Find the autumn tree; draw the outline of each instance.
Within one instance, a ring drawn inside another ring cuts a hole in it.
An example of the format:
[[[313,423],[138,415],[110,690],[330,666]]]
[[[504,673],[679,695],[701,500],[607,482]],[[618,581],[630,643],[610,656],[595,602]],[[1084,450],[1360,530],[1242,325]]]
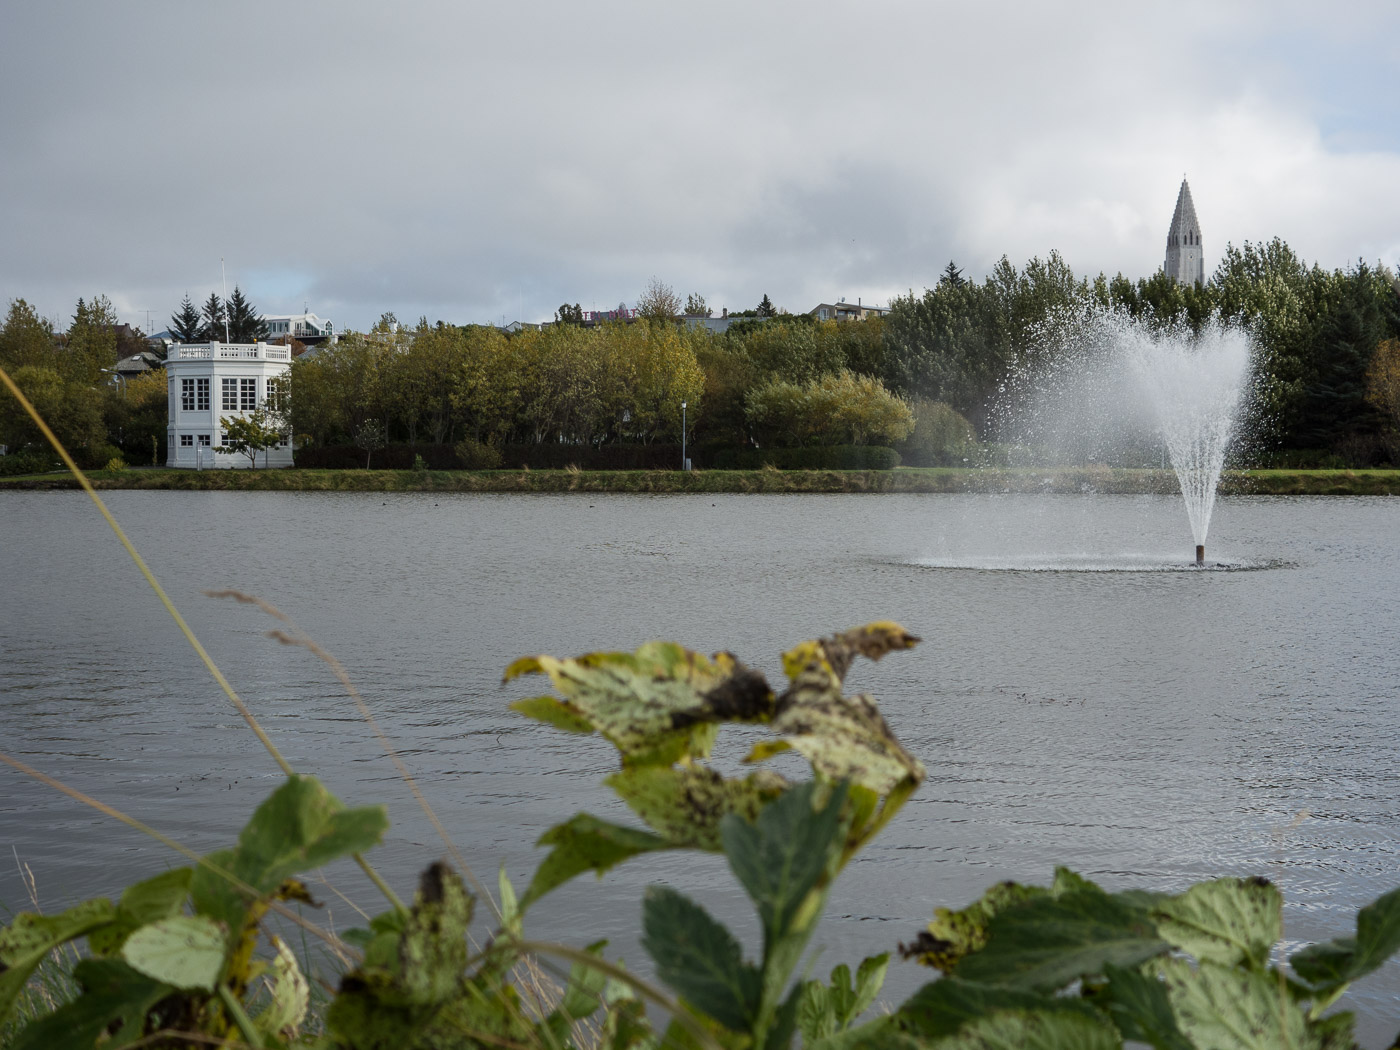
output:
[[[677,293],[668,285],[653,276],[638,301],[637,309],[641,317],[653,321],[667,321],[675,319],[682,311],[682,303]]]
[[[687,298],[684,311],[686,316],[703,317],[709,318],[711,312],[704,297],[697,293],[690,293]]]

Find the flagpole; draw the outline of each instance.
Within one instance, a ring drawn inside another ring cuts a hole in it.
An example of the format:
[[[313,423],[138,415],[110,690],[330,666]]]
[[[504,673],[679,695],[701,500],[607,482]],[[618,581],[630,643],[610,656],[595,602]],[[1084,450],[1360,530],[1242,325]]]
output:
[[[225,335],[225,343],[230,342],[228,310],[228,301],[226,281],[226,273],[223,256],[221,258],[221,273],[223,292],[223,304]]]

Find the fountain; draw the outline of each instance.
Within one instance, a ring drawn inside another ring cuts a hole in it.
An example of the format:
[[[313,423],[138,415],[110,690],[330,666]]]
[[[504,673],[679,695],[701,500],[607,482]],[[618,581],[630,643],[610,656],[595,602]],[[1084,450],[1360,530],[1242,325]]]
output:
[[[1117,344],[1139,389],[1151,408],[1181,490],[1195,544],[1195,563],[1205,565],[1205,546],[1220,476],[1249,380],[1250,341],[1243,330],[1212,321],[1198,334],[1171,327],[1154,331],[1143,324],[1116,319]]]
[[[1244,329],[1212,319],[1196,331],[1181,323],[1158,324],[1117,310],[1082,306],[1047,319],[1037,335],[1036,347],[1023,368],[1008,378],[1002,401],[994,415],[996,429],[1013,450],[1011,463],[1032,467],[1082,467],[1090,464],[1122,467],[1171,466],[1178,482],[1194,541],[1194,566],[1206,567],[1205,549],[1220,476],[1250,388],[1251,339]]]

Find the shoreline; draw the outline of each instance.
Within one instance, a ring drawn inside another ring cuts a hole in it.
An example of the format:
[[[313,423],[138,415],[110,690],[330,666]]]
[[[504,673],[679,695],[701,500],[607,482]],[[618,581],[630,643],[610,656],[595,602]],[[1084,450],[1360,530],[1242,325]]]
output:
[[[1088,468],[900,468],[889,471],[786,470],[622,471],[535,470],[439,471],[279,469],[194,471],[168,468],[152,468],[88,472],[94,488],[102,490],[227,491],[304,491],[540,493],[1028,493],[1175,494],[1180,490],[1171,470]],[[1225,472],[1218,487],[1221,495],[1400,495],[1400,470],[1254,470]],[[0,491],[70,490],[79,488],[78,481],[65,471],[0,479]]]

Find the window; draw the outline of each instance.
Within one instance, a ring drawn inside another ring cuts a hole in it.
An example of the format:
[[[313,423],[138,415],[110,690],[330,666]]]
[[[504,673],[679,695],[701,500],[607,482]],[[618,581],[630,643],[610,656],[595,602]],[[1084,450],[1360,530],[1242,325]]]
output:
[[[238,380],[233,378],[222,378],[221,383],[221,411],[232,411],[238,409],[237,398],[237,388]]]
[[[181,379],[181,407],[182,411],[193,411],[195,408],[195,383],[194,379],[188,378]]]
[[[211,447],[211,436],[208,434],[197,434],[198,444],[201,447]]]
[[[175,446],[175,436],[173,433],[168,435],[168,446],[172,448]]]
[[[195,386],[195,410],[200,411],[208,411],[210,407],[210,380],[206,378],[199,378],[194,380]]]
[[[180,437],[180,443],[181,447],[193,447],[194,443],[193,435],[189,434],[182,434]]]
[[[240,398],[239,409],[247,411],[256,410],[256,378],[244,378],[239,380]]]

